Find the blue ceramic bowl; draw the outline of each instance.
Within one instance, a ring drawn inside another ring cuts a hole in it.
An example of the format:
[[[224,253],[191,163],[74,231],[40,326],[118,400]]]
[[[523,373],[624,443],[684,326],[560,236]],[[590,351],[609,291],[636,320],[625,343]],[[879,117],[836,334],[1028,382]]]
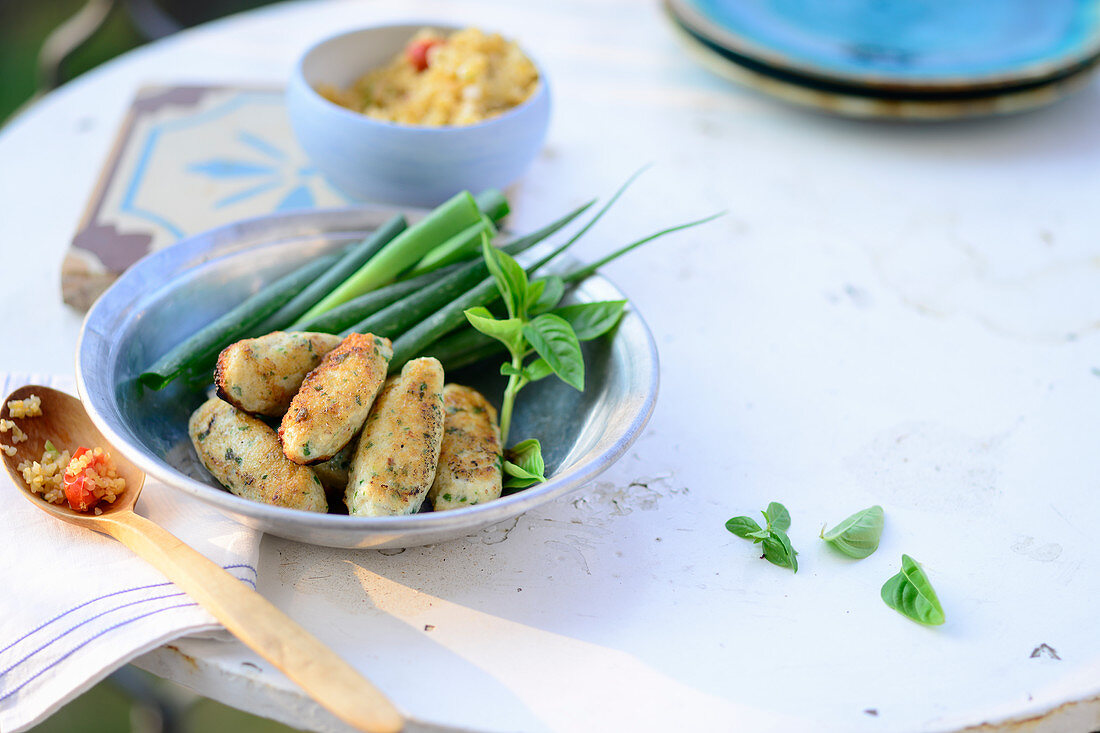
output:
[[[544,141],[550,116],[550,94],[544,73],[539,68],[540,80],[534,93],[525,102],[498,116],[471,126],[425,127],[379,121],[336,105],[314,91],[320,83],[346,88],[366,71],[388,63],[420,28],[431,27],[446,32],[457,28],[435,24],[402,24],[370,27],[333,36],[311,47],[301,58],[293,71],[286,94],[290,123],[299,142],[318,169],[341,191],[358,199],[417,206],[435,206],[462,189],[475,192],[492,187],[501,188],[516,180],[536,157]]]

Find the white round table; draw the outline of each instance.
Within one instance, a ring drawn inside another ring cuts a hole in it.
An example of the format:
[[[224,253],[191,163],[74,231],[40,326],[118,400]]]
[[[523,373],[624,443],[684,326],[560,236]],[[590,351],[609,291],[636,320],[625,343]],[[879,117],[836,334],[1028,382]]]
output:
[[[646,434],[620,463],[572,497],[461,541],[403,551],[338,551],[264,538],[259,590],[362,670],[417,720],[487,731],[746,730],[940,731],[989,724],[984,730],[1084,730],[1100,727],[1100,642],[1093,605],[1099,596],[1100,356],[1100,95],[1096,84],[1052,108],[1023,116],[955,124],[908,125],[845,121],[795,110],[711,78],[682,52],[655,1],[447,2],[286,3],[211,24],[129,53],[53,93],[0,132],[0,267],[7,289],[0,321],[0,370],[69,373],[81,318],[57,297],[60,262],[122,116],[139,85],[149,82],[282,82],[296,57],[311,41],[346,28],[394,19],[433,18],[494,28],[521,39],[551,77],[557,106],[546,151],[513,193],[516,230],[543,222],[580,198],[608,192],[643,162],[655,165],[576,254],[584,258],[666,225],[726,208],[721,221],[650,247],[606,268],[652,326],[662,354],[662,396]],[[342,729],[266,664],[236,643],[183,640],[139,658],[136,664],[223,702],[300,727]],[[801,556],[797,575],[769,565],[723,527],[727,517],[755,512],[781,500],[795,516],[790,538]],[[898,569],[903,551],[921,560],[947,609],[944,627],[923,628],[884,606],[878,588]],[[836,555],[817,538],[819,527],[876,502],[886,508],[886,529],[879,552],[858,563]]]

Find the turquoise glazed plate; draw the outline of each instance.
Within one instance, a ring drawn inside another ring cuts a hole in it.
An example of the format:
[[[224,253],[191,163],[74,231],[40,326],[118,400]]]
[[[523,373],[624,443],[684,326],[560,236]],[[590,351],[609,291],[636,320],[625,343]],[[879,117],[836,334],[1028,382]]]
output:
[[[941,121],[1019,113],[1040,108],[1053,103],[1078,90],[1095,78],[1097,61],[1072,75],[1039,85],[1028,85],[962,97],[958,95],[890,95],[883,93],[855,93],[840,91],[839,85],[809,84],[799,77],[776,73],[760,65],[747,65],[739,58],[705,41],[678,22],[666,0],[666,9],[671,16],[673,29],[689,55],[714,74],[787,103],[832,115],[862,119],[920,121]]]
[[[777,70],[827,82],[885,90],[933,93],[991,90],[1041,82],[1070,75],[1089,65],[1100,52],[1100,4],[1093,0],[932,0],[917,2],[888,2],[873,0],[669,0],[670,9],[688,30],[733,54],[752,58]]]

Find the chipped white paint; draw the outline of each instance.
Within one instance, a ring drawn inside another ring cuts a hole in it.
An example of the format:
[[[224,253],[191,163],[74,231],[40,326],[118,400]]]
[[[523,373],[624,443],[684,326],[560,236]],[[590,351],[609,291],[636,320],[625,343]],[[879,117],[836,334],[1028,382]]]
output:
[[[476,23],[518,36],[551,75],[557,105],[546,152],[514,193],[516,229],[531,228],[593,193],[608,192],[644,161],[656,166],[576,251],[586,259],[667,224],[726,208],[726,219],[639,252],[607,269],[649,321],[662,350],[662,395],[649,430],[626,457],[585,490],[502,525],[445,545],[381,553],[323,550],[269,538],[262,544],[261,591],[357,665],[419,719],[491,731],[674,729],[937,731],[1051,714],[1011,729],[1038,731],[1100,729],[1100,640],[1092,607],[1100,592],[1100,449],[1100,261],[1096,203],[1100,198],[1100,89],[1096,85],[1042,113],[985,122],[919,126],[855,123],[797,112],[729,87],[696,68],[678,48],[653,2],[560,0],[530,3],[381,0],[277,5],[148,47],[54,94],[0,134],[0,272],[25,271],[4,302],[0,338],[32,338],[35,349],[0,351],[0,369],[68,371],[79,321],[52,297],[60,258],[131,95],[143,81],[281,81],[296,53],[319,36],[347,27],[415,15]],[[282,679],[237,645],[183,641],[152,653],[140,663],[223,701],[303,727],[337,729]],[[722,527],[729,515],[755,512],[772,499],[790,506],[801,569],[796,576],[770,566]],[[947,625],[926,630],[891,612],[877,596],[904,551],[924,563],[947,609]],[[816,538],[820,528],[874,502],[886,507],[886,529],[879,552],[858,563],[834,555]]]

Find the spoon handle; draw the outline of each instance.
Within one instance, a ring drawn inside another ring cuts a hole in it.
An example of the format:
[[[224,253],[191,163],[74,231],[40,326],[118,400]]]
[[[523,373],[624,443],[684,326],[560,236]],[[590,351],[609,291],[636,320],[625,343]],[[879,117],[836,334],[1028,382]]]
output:
[[[263,597],[201,554],[156,524],[132,512],[122,512],[104,518],[110,534],[160,571],[208,611],[238,639],[283,672],[321,705],[356,729],[370,733],[395,733],[404,727],[403,716],[381,691],[331,650]]]

